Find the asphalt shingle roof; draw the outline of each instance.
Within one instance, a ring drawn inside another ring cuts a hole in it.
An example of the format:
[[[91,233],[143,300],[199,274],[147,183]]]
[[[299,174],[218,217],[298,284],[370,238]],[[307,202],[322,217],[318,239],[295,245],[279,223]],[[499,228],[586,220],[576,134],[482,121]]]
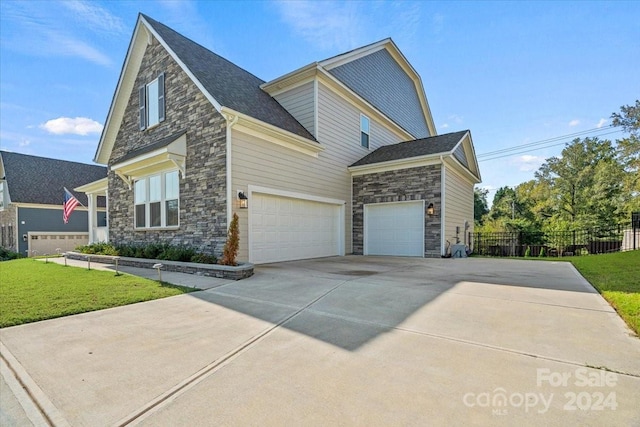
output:
[[[27,155],[4,151],[0,151],[0,157],[4,166],[6,184],[12,203],[26,203],[60,205],[64,204],[64,186],[84,205],[88,206],[87,196],[83,193],[75,192],[73,188],[107,177],[107,167]],[[98,197],[99,206],[104,207],[104,198]]]
[[[467,130],[441,135],[390,145],[382,146],[366,156],[351,165],[352,166],[358,166],[416,157],[450,152],[469,130]]]
[[[211,95],[222,105],[247,115],[314,141],[315,139],[292,115],[273,98],[259,87],[264,81],[227,60],[160,23],[145,15],[141,15],[163,39]]]

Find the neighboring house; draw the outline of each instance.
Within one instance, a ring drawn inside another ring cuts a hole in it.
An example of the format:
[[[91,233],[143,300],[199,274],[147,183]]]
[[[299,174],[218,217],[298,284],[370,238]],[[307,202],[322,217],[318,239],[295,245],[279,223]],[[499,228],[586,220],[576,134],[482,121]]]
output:
[[[89,203],[85,194],[73,191],[74,187],[106,177],[107,173],[106,167],[40,157],[4,151],[0,151],[0,244],[8,249],[28,256],[49,254],[74,249],[76,245],[85,244],[89,241],[88,230],[88,209]],[[85,206],[78,206],[71,215],[66,225],[63,221],[64,190],[65,186]],[[105,196],[93,200],[97,207],[93,210],[96,217],[94,222],[103,224],[106,232],[106,221]]]
[[[299,69],[267,83],[149,17],[140,14],[131,41],[94,160],[109,167],[108,180],[92,184],[87,194],[108,194],[110,240],[114,242],[164,242],[193,245],[206,252],[221,253],[230,219],[235,212],[239,217],[240,243],[239,258],[259,263],[348,254],[375,254],[438,257],[445,253],[447,241],[465,241],[473,226],[473,186],[481,179],[469,130],[438,136],[420,78],[390,38]]]

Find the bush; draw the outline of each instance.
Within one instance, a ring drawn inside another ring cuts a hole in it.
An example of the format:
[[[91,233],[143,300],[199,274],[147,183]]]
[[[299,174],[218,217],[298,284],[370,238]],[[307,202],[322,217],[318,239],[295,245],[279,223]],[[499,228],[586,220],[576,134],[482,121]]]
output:
[[[204,254],[196,254],[191,257],[191,262],[207,264],[215,264],[217,263],[217,259],[215,256]]]
[[[530,246],[527,246],[527,248],[524,255],[526,257],[530,257],[531,255],[531,250]]]
[[[113,245],[105,243],[96,243],[89,245],[76,247],[76,251],[86,254],[106,255],[149,259],[154,259],[187,262],[193,262],[214,264],[218,261],[215,256],[199,253],[193,248],[186,246],[173,245],[166,243],[150,243],[145,245],[135,244],[113,246]]]
[[[88,254],[93,254],[106,255],[117,256],[118,252],[116,248],[111,244],[102,242],[97,242],[99,243],[94,243],[89,245],[81,246],[76,247],[75,250],[81,253]]]
[[[11,251],[1,246],[0,247],[0,261],[5,261],[10,260],[17,259],[22,257],[19,253]]]
[[[546,257],[546,251],[544,247],[542,247],[539,254],[539,257]]]

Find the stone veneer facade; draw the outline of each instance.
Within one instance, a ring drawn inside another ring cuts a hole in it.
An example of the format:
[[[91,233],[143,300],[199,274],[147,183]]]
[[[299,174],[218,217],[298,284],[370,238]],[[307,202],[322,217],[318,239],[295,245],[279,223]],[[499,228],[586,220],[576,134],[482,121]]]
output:
[[[128,153],[185,130],[187,149],[185,177],[179,176],[179,227],[171,229],[134,230],[134,191],[111,170],[108,175],[109,241],[115,244],[136,244],[158,242],[192,246],[203,252],[219,256],[224,245],[227,225],[226,210],[226,122],[159,42],[154,38],[151,45],[147,46],[133,90],[130,96],[109,162],[111,166]],[[160,73],[165,73],[165,120],[159,124],[143,131],[139,131],[139,111],[138,88],[154,80]]]
[[[18,250],[18,243],[16,240],[17,220],[17,207],[11,205],[3,207],[5,208],[0,211],[0,239],[0,246],[17,253]]]
[[[364,215],[364,205],[369,204],[421,200],[425,200],[425,210],[429,203],[433,203],[435,208],[435,214],[431,216],[425,213],[425,257],[441,257],[441,165],[431,165],[419,167],[353,176],[353,253],[357,255],[363,255]]]

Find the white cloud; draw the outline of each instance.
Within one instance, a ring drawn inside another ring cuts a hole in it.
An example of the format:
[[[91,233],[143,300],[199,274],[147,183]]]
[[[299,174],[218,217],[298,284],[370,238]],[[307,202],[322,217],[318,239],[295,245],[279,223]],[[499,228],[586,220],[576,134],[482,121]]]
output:
[[[511,163],[517,166],[520,171],[525,172],[530,172],[538,170],[545,160],[545,158],[540,156],[530,155],[523,155],[511,159]]]
[[[597,124],[596,126],[597,128],[601,128],[606,124],[608,123],[608,120],[603,118],[601,118]]]
[[[447,123],[445,123],[441,125],[442,126],[440,127],[445,129],[449,127],[449,124]]]
[[[580,124],[580,120],[576,119],[572,120],[571,120],[568,125],[571,127],[574,127]]]
[[[85,136],[91,133],[99,133],[103,130],[103,125],[91,119],[82,117],[71,118],[65,117],[61,117],[59,118],[50,120],[40,125],[41,128],[52,134],[60,135],[65,134],[72,134]]]
[[[65,9],[58,7],[55,14],[50,14],[48,8],[58,4],[51,2],[3,2],[3,12],[13,23],[15,31],[9,32],[7,37],[3,32],[3,44],[13,50],[37,56],[50,56],[79,57],[98,64],[110,66],[112,62],[109,57],[85,41],[91,39],[87,32],[82,30],[79,25],[70,24],[65,18],[68,13]],[[82,21],[91,32],[101,31],[111,36],[118,35],[115,31],[107,31],[105,24],[97,28],[92,22]],[[85,13],[93,7],[87,6]],[[84,3],[79,3],[81,8]]]
[[[63,1],[62,4],[89,27],[95,30],[101,30],[109,34],[116,33],[126,33],[126,28],[121,19],[93,2],[77,0],[71,0],[69,1]]]
[[[294,31],[309,42],[324,50],[348,50],[358,45],[364,37],[363,24],[360,18],[363,14],[357,10],[361,3],[355,2],[320,1],[307,0],[291,1],[280,0],[275,2],[282,18]]]

